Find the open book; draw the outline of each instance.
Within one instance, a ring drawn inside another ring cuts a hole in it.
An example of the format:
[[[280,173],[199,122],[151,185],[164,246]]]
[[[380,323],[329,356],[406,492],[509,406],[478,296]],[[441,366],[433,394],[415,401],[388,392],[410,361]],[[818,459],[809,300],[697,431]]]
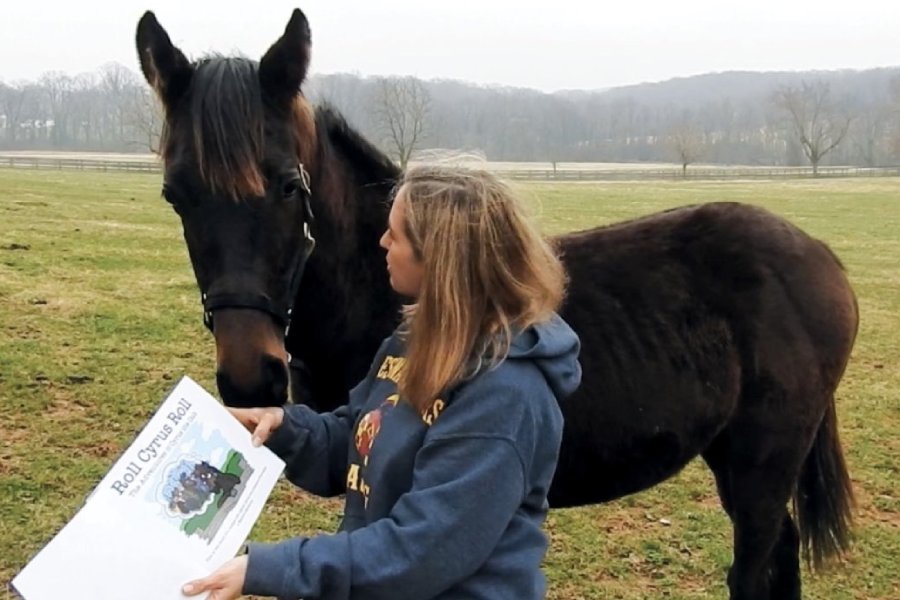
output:
[[[14,579],[13,586],[27,600],[73,599],[118,600],[122,598],[155,600],[182,599],[181,586],[188,581],[208,574],[237,553],[259,515],[285,464],[265,447],[252,447],[250,433],[214,398],[191,379],[183,377],[130,446],[101,481],[72,519]]]

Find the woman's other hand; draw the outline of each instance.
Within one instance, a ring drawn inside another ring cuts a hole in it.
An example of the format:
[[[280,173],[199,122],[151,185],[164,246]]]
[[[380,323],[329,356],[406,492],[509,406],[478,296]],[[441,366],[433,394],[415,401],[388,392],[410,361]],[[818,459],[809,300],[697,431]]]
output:
[[[211,592],[207,600],[231,600],[240,597],[246,575],[248,560],[247,554],[231,559],[216,571],[204,578],[192,581],[184,585],[182,589],[183,594],[187,596],[194,596],[206,592]]]

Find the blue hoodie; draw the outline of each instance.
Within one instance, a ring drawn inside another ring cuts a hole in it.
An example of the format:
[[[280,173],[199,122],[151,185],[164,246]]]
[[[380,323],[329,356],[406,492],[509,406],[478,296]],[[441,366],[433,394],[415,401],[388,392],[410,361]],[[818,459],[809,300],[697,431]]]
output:
[[[556,315],[550,320],[521,332],[513,341],[508,359],[457,386],[422,416],[398,397],[396,383],[405,362],[403,341],[396,333],[382,344],[365,379],[351,391],[349,405],[320,415],[303,406],[286,406],[284,422],[266,444],[287,462],[286,476],[295,484],[317,495],[330,496],[346,493],[345,514],[338,533],[269,544],[250,544],[244,593],[288,598],[321,599],[543,599],[546,585],[539,567],[548,545],[541,528],[548,509],[547,495],[557,462],[563,424],[558,402],[575,390],[581,379],[578,338],[566,323]]]

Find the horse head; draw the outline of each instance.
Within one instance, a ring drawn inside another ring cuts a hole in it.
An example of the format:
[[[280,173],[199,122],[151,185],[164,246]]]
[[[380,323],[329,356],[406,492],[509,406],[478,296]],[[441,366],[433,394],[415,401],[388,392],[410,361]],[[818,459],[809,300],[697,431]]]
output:
[[[316,127],[313,111],[299,89],[307,74],[310,55],[310,30],[303,12],[295,9],[284,32],[258,62],[242,57],[208,56],[192,63],[172,42],[151,11],[144,14],[137,27],[137,46],[142,71],[164,106],[165,120],[161,148],[164,167],[163,195],[179,216],[192,265],[201,294],[204,321],[215,337],[218,388],[226,405],[254,406],[284,403],[288,394],[290,358],[285,348],[285,335],[290,323],[295,295],[313,245],[311,197],[316,157]]]

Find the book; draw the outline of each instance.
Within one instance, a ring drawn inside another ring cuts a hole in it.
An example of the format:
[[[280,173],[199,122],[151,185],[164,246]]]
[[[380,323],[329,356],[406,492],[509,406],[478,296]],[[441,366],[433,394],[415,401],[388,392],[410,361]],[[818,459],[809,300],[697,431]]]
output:
[[[172,390],[149,421],[84,502],[79,511],[47,545],[43,547],[12,581],[13,587],[26,600],[72,599],[109,600],[181,600],[183,583],[206,576],[235,555],[242,546],[285,466],[268,448],[252,446],[251,435],[208,391],[186,376]]]

